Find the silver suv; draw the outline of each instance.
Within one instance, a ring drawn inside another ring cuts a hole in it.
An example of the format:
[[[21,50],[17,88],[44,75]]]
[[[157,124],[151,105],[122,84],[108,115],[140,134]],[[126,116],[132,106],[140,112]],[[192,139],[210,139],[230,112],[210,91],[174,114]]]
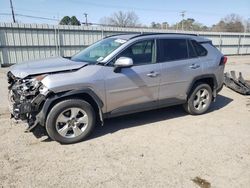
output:
[[[11,113],[13,118],[28,121],[27,131],[31,131],[37,125],[45,126],[48,135],[53,139],[61,143],[74,143],[85,139],[95,127],[97,120],[103,124],[104,119],[117,116],[179,104],[183,104],[185,110],[192,115],[197,115],[205,113],[223,85],[223,77],[224,67],[227,59],[212,44],[210,40],[194,35],[168,33],[170,34],[128,34],[111,36],[99,41],[69,58],[58,57],[20,64],[12,66],[8,74]]]

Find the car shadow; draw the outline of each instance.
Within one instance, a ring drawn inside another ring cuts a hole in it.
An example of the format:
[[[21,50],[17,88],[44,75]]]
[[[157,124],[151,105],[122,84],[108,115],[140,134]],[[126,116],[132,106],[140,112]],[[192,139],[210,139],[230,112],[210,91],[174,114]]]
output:
[[[188,115],[183,109],[181,105],[170,107],[165,108],[148,111],[123,116],[114,118],[112,118],[105,120],[105,125],[103,126],[97,125],[93,133],[86,139],[89,140],[93,139],[95,138],[104,136],[108,134],[112,134],[118,131],[125,129],[141,126],[156,122],[172,119],[185,116]],[[218,95],[215,103],[212,103],[212,104],[208,112],[212,112],[221,109],[226,106],[234,100],[232,99],[222,95]],[[46,131],[45,131],[44,127],[38,126],[33,130],[34,137],[40,138],[47,135]],[[48,142],[53,141],[49,138],[45,138],[47,139],[42,140],[42,142]]]
[[[152,123],[176,118],[181,117],[188,115],[183,109],[184,108],[181,105],[170,107],[160,109],[143,112],[138,113],[109,119],[105,120],[105,125],[103,126],[97,126],[95,130],[89,138],[88,140],[103,136],[107,134],[112,134],[123,129],[146,125]],[[218,110],[226,106],[234,100],[232,99],[222,95],[218,95],[215,103],[212,103],[208,113],[214,111]]]
[[[219,94],[216,99],[216,101],[212,103],[210,108],[209,109],[207,113],[218,110],[226,106],[233,101],[233,99]]]

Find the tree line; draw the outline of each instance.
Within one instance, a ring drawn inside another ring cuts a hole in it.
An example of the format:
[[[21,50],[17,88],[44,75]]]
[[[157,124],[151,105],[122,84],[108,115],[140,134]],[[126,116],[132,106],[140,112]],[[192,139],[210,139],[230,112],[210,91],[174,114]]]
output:
[[[215,24],[210,27],[203,24],[199,22],[192,18],[183,19],[181,21],[171,25],[167,22],[157,23],[159,22],[153,22],[149,25],[144,25],[140,23],[139,18],[135,12],[131,11],[127,12],[119,11],[114,13],[109,16],[101,18],[98,24],[103,25],[115,26],[122,27],[137,27],[150,28],[161,29],[176,30],[197,31],[203,31],[226,32],[250,32],[250,18],[247,20],[243,20],[239,15],[235,14],[230,14],[221,19],[218,23]],[[64,16],[59,23],[61,25],[77,25],[86,24],[81,22],[74,16],[70,17],[68,16]],[[90,24],[92,23],[87,23]]]

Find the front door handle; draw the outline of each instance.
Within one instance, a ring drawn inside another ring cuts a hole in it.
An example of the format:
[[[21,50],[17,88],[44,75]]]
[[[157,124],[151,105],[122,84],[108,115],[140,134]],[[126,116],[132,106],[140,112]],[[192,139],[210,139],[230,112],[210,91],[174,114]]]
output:
[[[146,75],[149,77],[156,77],[160,74],[158,72],[152,71]]]
[[[193,64],[189,66],[191,69],[196,69],[200,67],[201,66],[197,64]]]

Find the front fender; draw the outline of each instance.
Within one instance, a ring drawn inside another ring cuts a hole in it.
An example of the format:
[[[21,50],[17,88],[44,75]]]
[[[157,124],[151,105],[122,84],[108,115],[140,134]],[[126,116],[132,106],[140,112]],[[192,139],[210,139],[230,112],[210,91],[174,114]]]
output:
[[[103,125],[103,111],[102,113],[103,101],[95,94],[96,93],[89,88],[85,88],[87,89],[75,90],[74,90],[58,93],[56,93],[51,95],[45,100],[44,104],[41,109],[41,111],[37,114],[36,118],[38,123],[43,126],[45,125],[46,119],[48,114],[50,110],[57,101],[62,99],[72,97],[78,95],[86,94],[90,96],[94,101],[97,105],[99,113],[100,119]]]

